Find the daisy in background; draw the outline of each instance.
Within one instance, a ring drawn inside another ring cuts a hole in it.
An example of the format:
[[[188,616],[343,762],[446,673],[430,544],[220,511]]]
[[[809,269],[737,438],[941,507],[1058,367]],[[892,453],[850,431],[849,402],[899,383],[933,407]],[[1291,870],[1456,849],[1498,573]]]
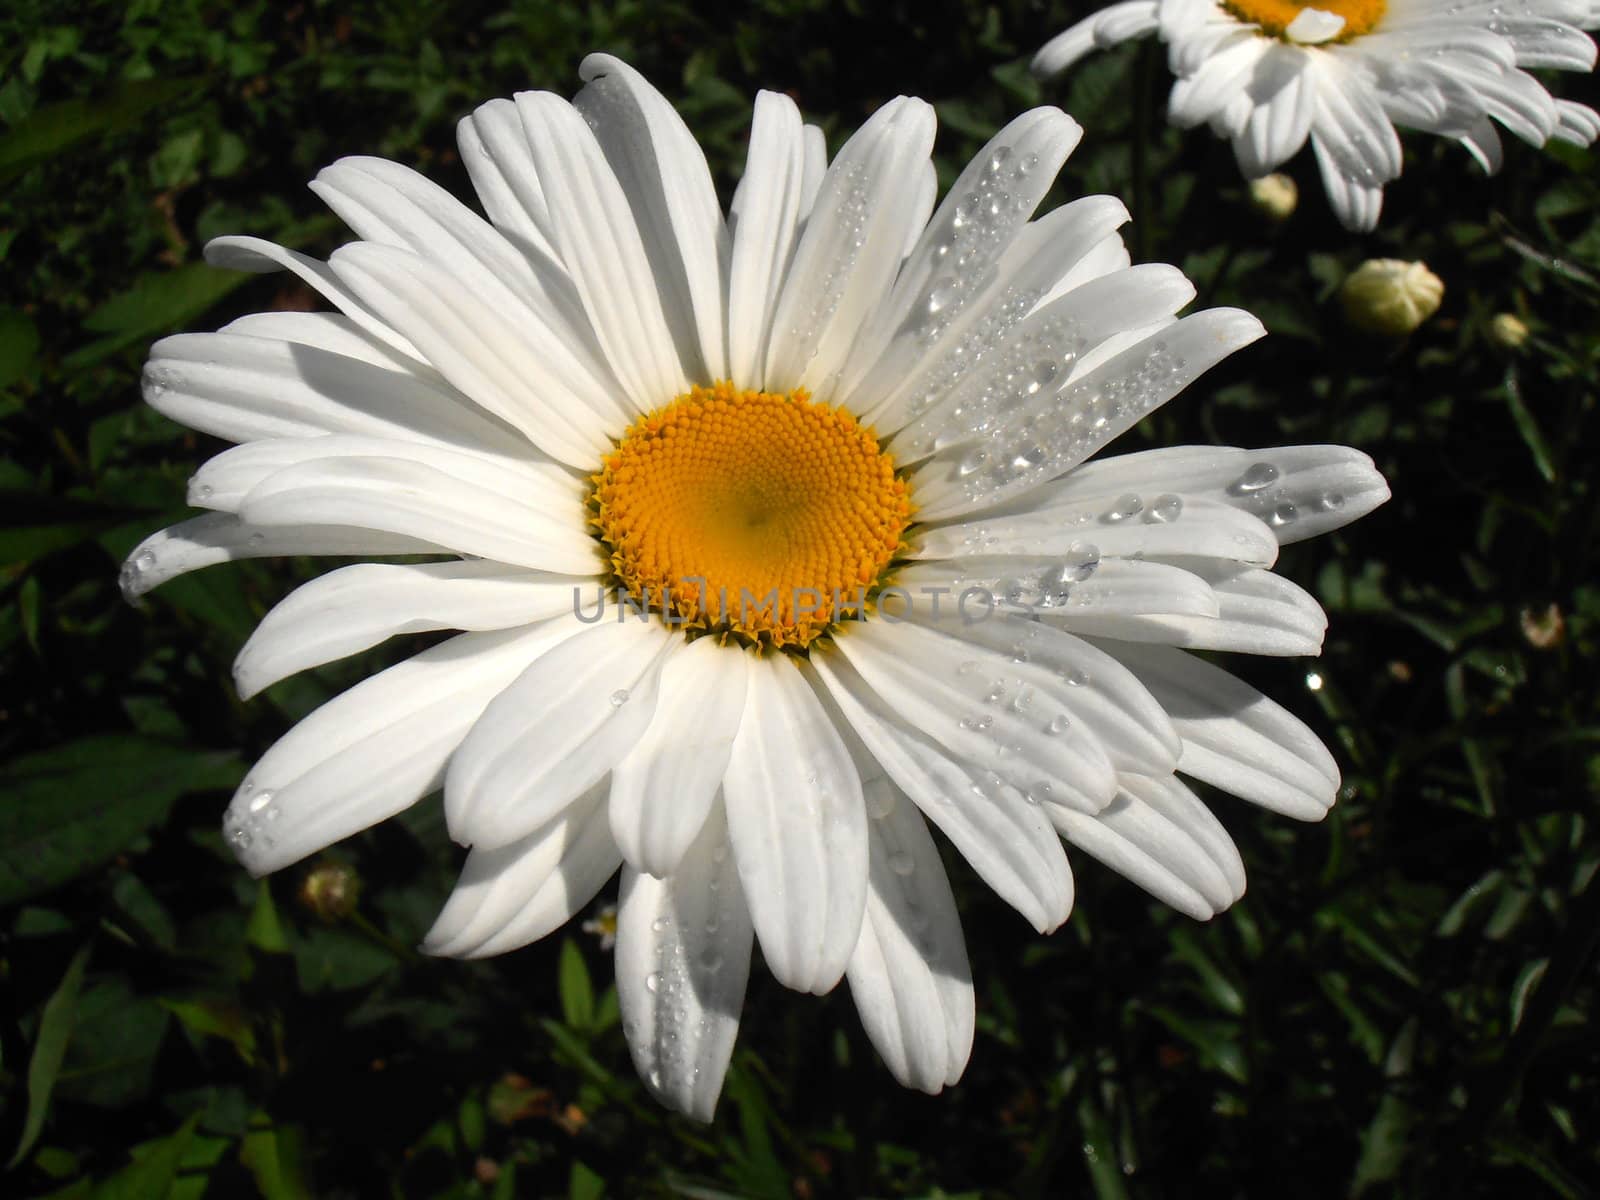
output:
[[[1370,231],[1379,219],[1383,186],[1402,172],[1396,125],[1456,138],[1490,174],[1502,164],[1502,146],[1494,121],[1536,147],[1552,139],[1587,147],[1600,132],[1600,115],[1586,105],[1554,98],[1524,67],[1592,71],[1597,47],[1582,30],[1600,28],[1600,7],[1589,0],[1318,0],[1124,0],[1089,17],[1048,42],[1032,61],[1036,74],[1057,75],[1090,51],[1154,33],[1167,45],[1169,66],[1177,78],[1169,99],[1169,120],[1185,129],[1207,122],[1218,135],[1230,139],[1242,172],[1254,180],[1291,158],[1310,139],[1330,202],[1341,222],[1351,230]]]
[[[1212,365],[1263,332],[1251,315],[1222,308],[1176,317],[1195,292],[1174,267],[1129,265],[1119,201],[1095,195],[1034,216],[1081,130],[1058,109],[1025,112],[985,146],[936,206],[933,108],[912,97],[890,101],[827,162],[822,136],[782,94],[758,95],[743,178],[724,217],[702,152],[670,103],[622,61],[591,55],[575,101],[539,92],[487,103],[459,125],[460,148],[487,221],[405,166],[365,157],[335,162],[311,185],[359,236],[323,262],[254,238],[220,238],[207,251],[219,266],[296,272],[338,312],[260,314],[155,345],[143,381],[150,404],[189,426],[239,444],[200,467],[189,498],[211,512],[150,537],[123,568],[129,596],[211,562],[270,555],[433,556],[432,561],[345,566],[296,589],[264,618],[234,666],[241,695],[408,632],[464,631],[365,681],[302,720],[252,767],[225,813],[224,835],[252,873],[273,872],[400,811],[442,785],[449,831],[471,854],[424,947],[435,954],[480,957],[521,947],[566,923],[622,867],[615,954],[623,1026],[641,1076],[667,1105],[706,1120],[713,1113],[738,1026],[754,941],[778,981],[821,994],[847,978],[867,1033],[898,1080],[933,1093],[961,1076],[974,1034],[974,996],[959,919],[929,824],[1041,932],[1067,919],[1074,891],[1062,837],[1195,918],[1209,918],[1242,894],[1245,873],[1228,834],[1175,771],[1301,820],[1322,817],[1339,787],[1333,758],[1301,721],[1191,649],[1315,654],[1326,622],[1312,597],[1269,571],[1281,543],[1342,526],[1389,495],[1367,457],[1344,447],[1178,448],[1086,461]]]

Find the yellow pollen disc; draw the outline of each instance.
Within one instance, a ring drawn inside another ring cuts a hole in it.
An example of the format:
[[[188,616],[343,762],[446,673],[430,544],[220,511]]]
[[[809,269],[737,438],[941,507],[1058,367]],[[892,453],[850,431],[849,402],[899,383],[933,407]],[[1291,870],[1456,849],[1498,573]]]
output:
[[[1310,3],[1300,3],[1295,0],[1222,0],[1223,7],[1241,20],[1257,25],[1264,33],[1283,39],[1288,27],[1304,9],[1313,8],[1345,18],[1345,26],[1331,41],[1344,42],[1371,32],[1384,15],[1387,0],[1316,0]]]
[[[694,389],[631,425],[594,480],[594,522],[610,554],[616,579],[632,599],[690,630],[728,630],[757,645],[804,648],[839,616],[860,612],[862,596],[879,582],[899,548],[912,511],[905,484],[873,434],[845,411],[812,401],[803,389],[787,394],[737,390],[728,382]]]

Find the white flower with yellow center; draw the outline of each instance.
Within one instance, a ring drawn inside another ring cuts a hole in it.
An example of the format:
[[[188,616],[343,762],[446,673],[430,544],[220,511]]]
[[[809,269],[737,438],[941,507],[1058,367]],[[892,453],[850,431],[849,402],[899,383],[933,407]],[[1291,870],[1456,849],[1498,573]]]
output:
[[[1176,319],[1194,290],[1171,266],[1129,266],[1117,200],[1091,196],[1030,219],[1082,131],[1054,108],[1024,113],[981,151],[935,212],[934,111],[916,98],[889,102],[827,163],[822,139],[782,94],[758,96],[746,168],[725,220],[701,151],[671,106],[623,62],[593,55],[575,102],[537,92],[488,103],[460,124],[460,148],[488,222],[406,167],[368,158],[336,162],[312,186],[361,237],[323,263],[248,237],[213,242],[211,261],[248,269],[289,268],[321,292],[339,313],[266,313],[157,344],[144,375],[148,402],[183,423],[240,444],[202,466],[189,494],[211,513],[153,536],[131,554],[122,581],[131,595],[207,563],[268,554],[433,555],[436,561],[345,566],[299,588],[266,616],[235,664],[241,695],[406,632],[464,630],[353,688],[300,722],[250,770],[225,815],[225,835],[250,871],[269,873],[398,812],[442,784],[450,832],[472,852],[425,948],[442,955],[488,956],[529,943],[565,923],[623,865],[615,963],[626,1033],[641,1074],[668,1105],[707,1118],[733,1049],[754,939],[782,984],[822,994],[847,976],[868,1032],[898,1080],[934,1092],[961,1075],[974,1033],[973,991],[955,905],[928,822],[1040,931],[1066,920],[1074,890],[1061,835],[1193,917],[1208,918],[1242,894],[1244,870],[1228,836],[1175,769],[1296,818],[1318,819],[1335,798],[1339,772],[1316,736],[1283,709],[1188,649],[1315,654],[1326,622],[1311,596],[1269,572],[1280,543],[1340,526],[1388,497],[1368,458],[1344,447],[1182,448],[1085,461],[1220,359],[1262,333],[1249,314],[1215,309]]]
[[[1592,71],[1597,47],[1582,30],[1600,28],[1600,7],[1587,0],[1228,0],[1127,0],[1104,9],[1049,41],[1033,59],[1036,73],[1057,74],[1090,51],[1154,33],[1167,45],[1170,68],[1177,77],[1169,102],[1169,120],[1185,129],[1205,123],[1230,142],[1247,178],[1264,176],[1297,153],[1309,137],[1332,206],[1345,227],[1369,231],[1379,220],[1383,186],[1402,172],[1396,125],[1458,139],[1491,174],[1501,166],[1502,147],[1494,122],[1537,147],[1552,139],[1587,147],[1600,132],[1600,115],[1585,105],[1553,97],[1524,67]]]

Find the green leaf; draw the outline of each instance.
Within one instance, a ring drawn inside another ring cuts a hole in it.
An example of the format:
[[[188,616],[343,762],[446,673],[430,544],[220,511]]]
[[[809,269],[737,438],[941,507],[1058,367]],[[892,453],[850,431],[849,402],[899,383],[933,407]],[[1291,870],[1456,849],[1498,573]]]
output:
[[[0,138],[0,183],[6,182],[37,163],[59,155],[89,138],[120,132],[138,126],[147,113],[159,108],[170,108],[183,97],[198,90],[201,81],[190,77],[129,81],[103,95],[94,97],[80,96],[41,107]]]
[[[599,1200],[605,1194],[604,1178],[579,1161],[574,1161],[570,1170],[568,1189],[569,1200]]]
[[[587,965],[581,951],[573,940],[569,938],[562,943],[558,973],[559,994],[565,1022],[575,1030],[586,1031],[593,1026],[595,1018],[595,996]]]
[[[13,309],[0,310],[0,389],[9,387],[25,376],[33,364],[39,350],[40,338],[35,322],[23,312]]]
[[[27,1106],[22,1135],[6,1168],[13,1169],[24,1160],[42,1131],[49,1108],[50,1097],[56,1083],[76,1019],[77,1004],[92,946],[86,942],[72,958],[62,980],[44,1006],[27,1074]]]
[[[247,273],[221,270],[202,263],[189,263],[170,271],[145,273],[126,291],[111,298],[84,319],[85,330],[106,335],[67,356],[62,363],[70,372],[85,368],[132,342],[186,325],[250,278]]]
[[[240,1160],[252,1175],[261,1195],[266,1200],[309,1200],[312,1194],[305,1175],[303,1139],[298,1130],[291,1126],[274,1125],[266,1114],[258,1113],[252,1119],[241,1146]]]
[[[287,954],[290,950],[290,944],[279,917],[268,880],[260,879],[257,885],[257,896],[246,932],[246,939],[251,946],[265,954]]]
[[[171,1193],[201,1114],[191,1116],[178,1131],[168,1137],[144,1144],[134,1150],[135,1161],[101,1183],[92,1194],[95,1200],[165,1200]]]
[[[162,1007],[176,1016],[185,1028],[197,1036],[218,1038],[230,1042],[246,1064],[254,1064],[256,1049],[256,1036],[245,1012],[237,1006],[223,1002],[206,1000],[183,1001],[163,998],[159,1002]]]
[[[163,820],[176,797],[189,792],[232,786],[239,772],[232,754],[196,751],[137,736],[111,735],[87,738],[16,760],[0,772],[0,905],[12,905],[86,874],[123,850],[144,830]]]

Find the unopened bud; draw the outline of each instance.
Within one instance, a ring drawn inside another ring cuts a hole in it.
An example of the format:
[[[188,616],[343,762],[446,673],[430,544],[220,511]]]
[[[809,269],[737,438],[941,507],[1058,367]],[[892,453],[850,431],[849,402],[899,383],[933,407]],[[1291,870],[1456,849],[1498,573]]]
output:
[[[302,882],[298,895],[301,904],[322,920],[332,923],[346,918],[355,910],[360,890],[360,880],[353,868],[346,864],[337,862],[322,862],[307,873]]]
[[[1249,190],[1250,202],[1254,210],[1275,223],[1287,220],[1295,211],[1298,201],[1298,188],[1293,178],[1283,173],[1272,173],[1250,181]]]
[[[1352,326],[1366,332],[1393,337],[1402,337],[1411,333],[1438,310],[1444,293],[1444,284],[1425,264],[1394,259],[1373,259],[1365,262],[1347,277],[1340,289],[1339,296],[1345,316]]]
[[[1558,647],[1565,640],[1566,627],[1563,613],[1557,604],[1551,603],[1543,611],[1525,607],[1519,615],[1523,636],[1534,649],[1549,650]]]
[[[1514,352],[1520,349],[1531,335],[1528,327],[1515,313],[1503,312],[1493,315],[1488,326],[1488,337],[1492,345],[1503,351]]]

